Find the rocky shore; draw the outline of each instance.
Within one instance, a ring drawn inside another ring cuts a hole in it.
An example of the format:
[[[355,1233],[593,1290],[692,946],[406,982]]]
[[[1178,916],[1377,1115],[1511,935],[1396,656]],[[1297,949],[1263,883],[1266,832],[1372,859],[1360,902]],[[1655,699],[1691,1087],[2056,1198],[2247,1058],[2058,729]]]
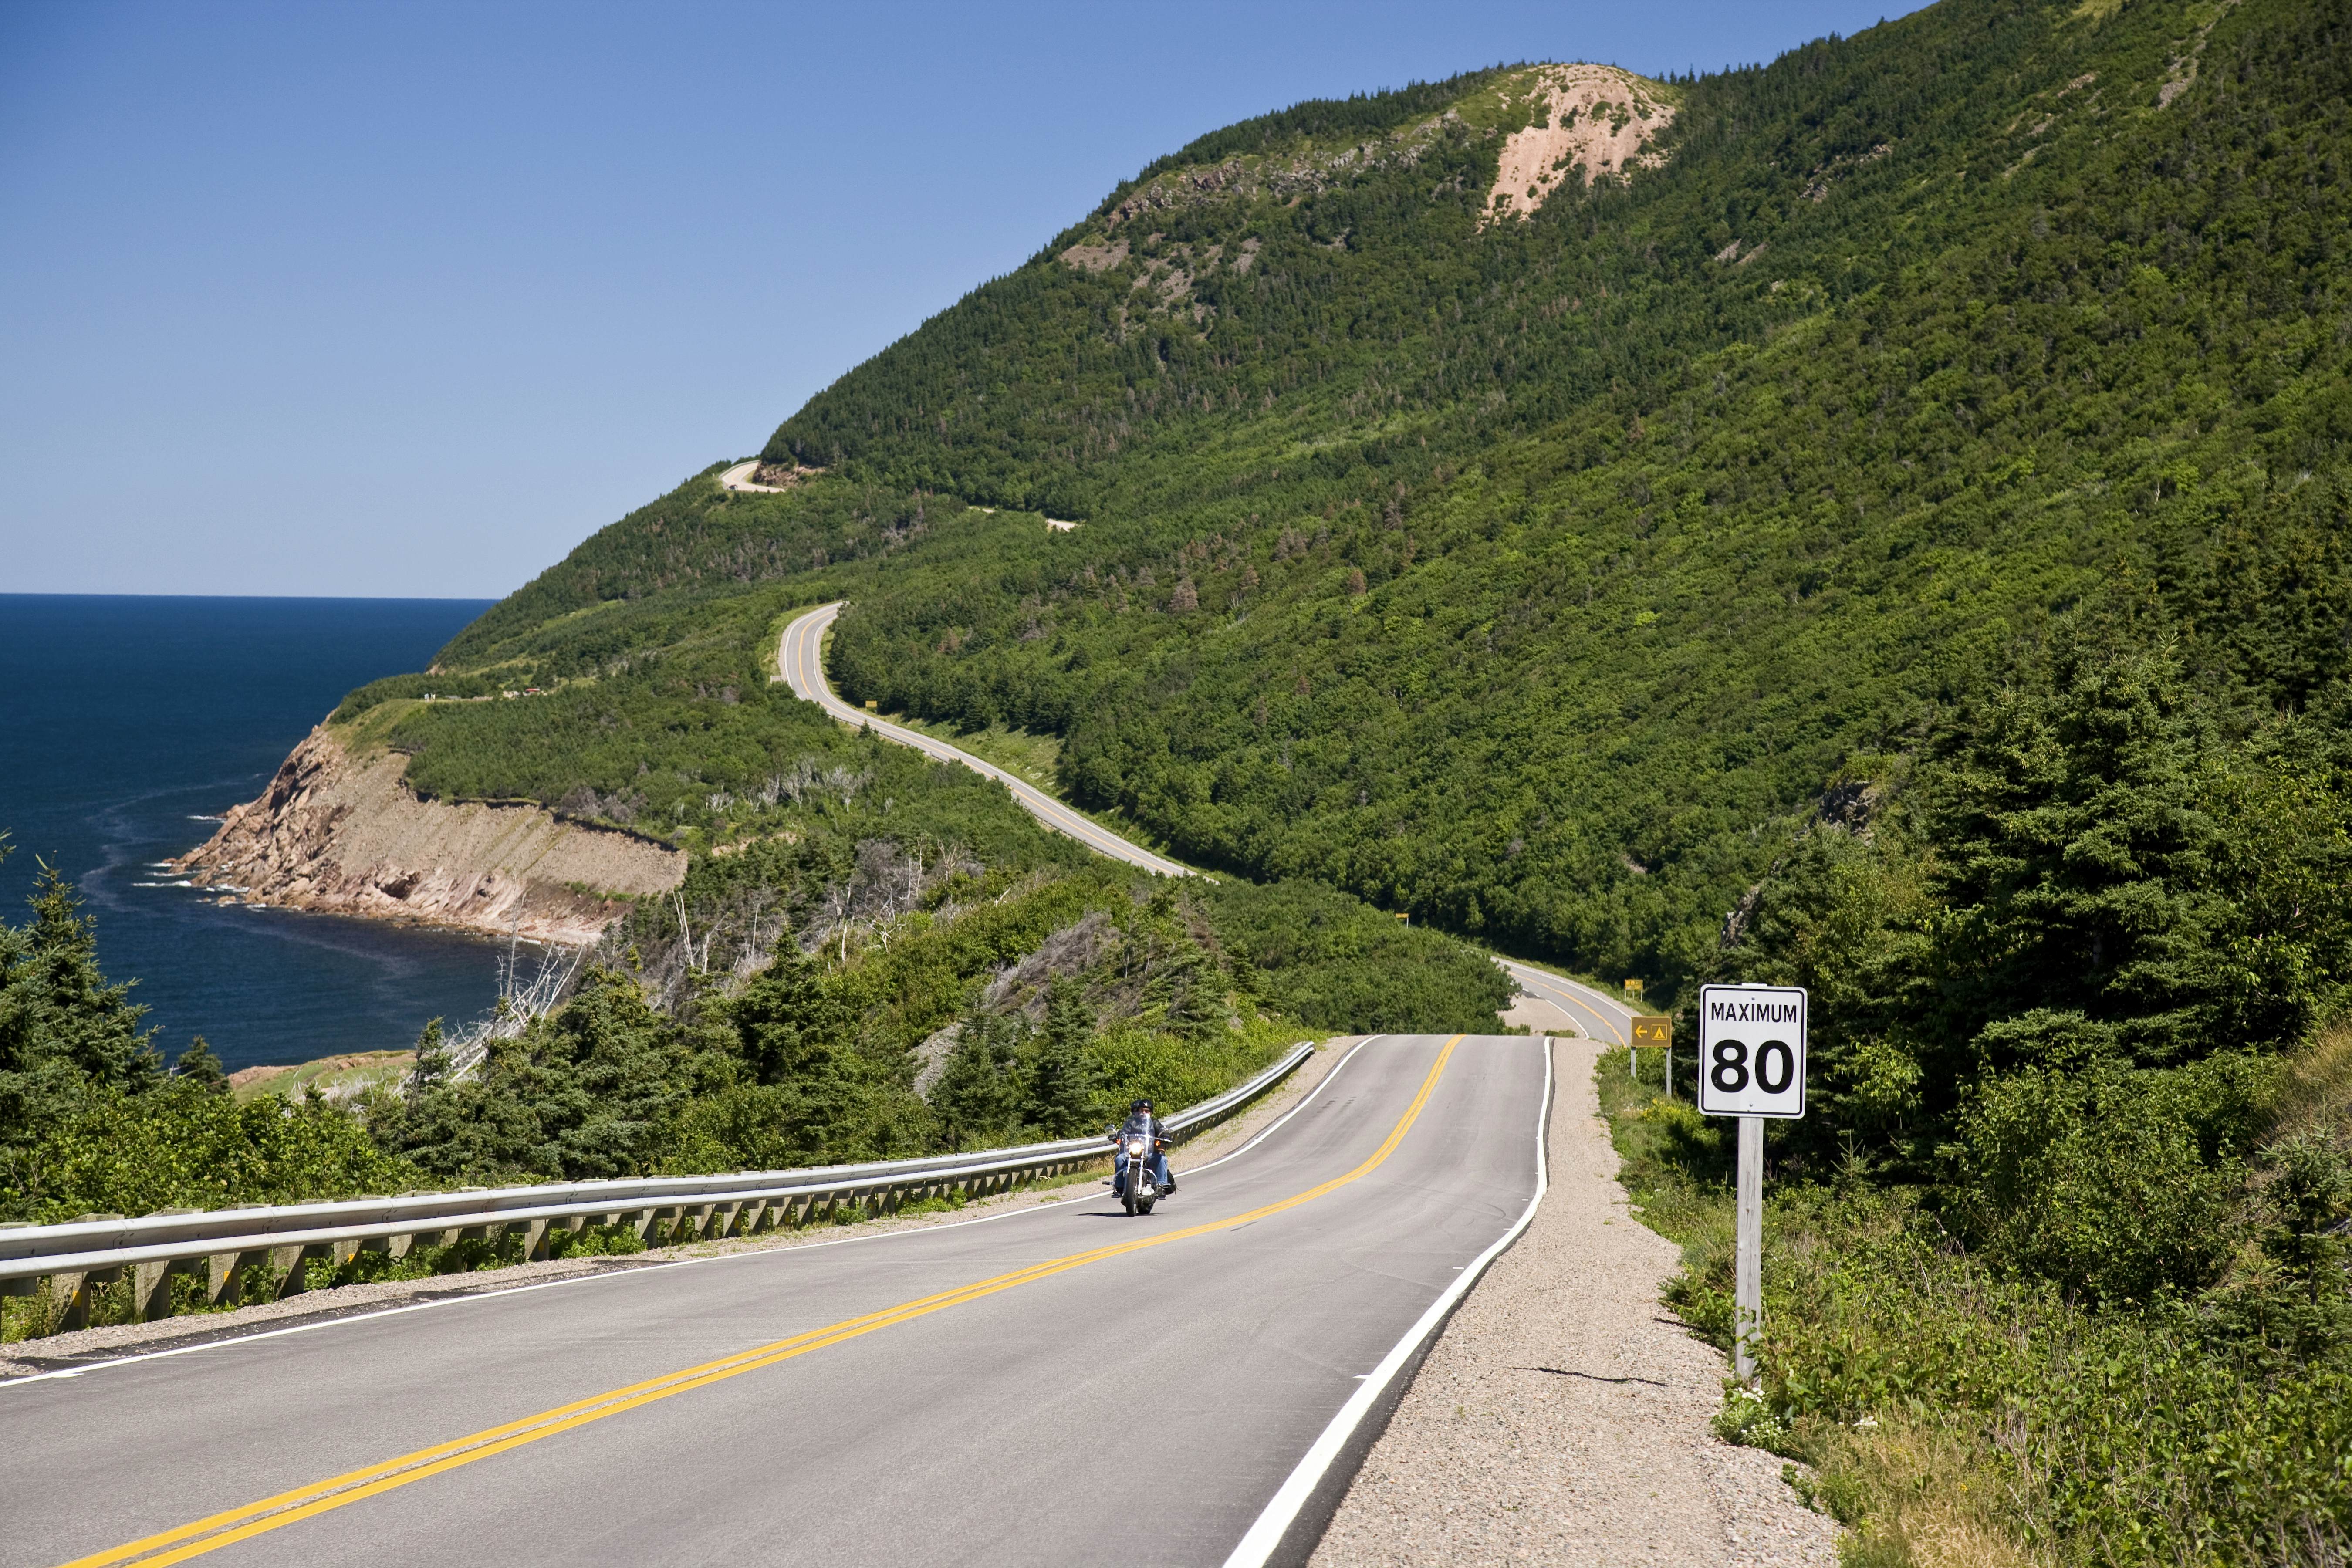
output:
[[[667,892],[685,876],[687,856],[633,837],[568,822],[531,804],[447,803],[419,799],[403,782],[406,758],[394,752],[356,758],[323,726],[297,746],[259,798],[229,810],[211,839],[173,864],[178,872],[238,900],[325,912],[395,919],[572,945],[590,943],[636,898]]]

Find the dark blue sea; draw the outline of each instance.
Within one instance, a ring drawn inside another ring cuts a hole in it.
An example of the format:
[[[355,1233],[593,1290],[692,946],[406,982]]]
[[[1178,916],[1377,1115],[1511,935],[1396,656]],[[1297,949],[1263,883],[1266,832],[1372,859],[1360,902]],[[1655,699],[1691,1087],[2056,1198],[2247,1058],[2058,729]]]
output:
[[[441,646],[488,605],[478,601],[91,596],[0,595],[0,825],[16,850],[0,868],[0,910],[19,924],[39,858],[71,878],[96,920],[100,961],[111,980],[131,980],[167,1058],[202,1033],[229,1068],[411,1045],[426,1018],[471,1019],[495,1004],[499,942],[349,918],[215,905],[156,866],[209,837],[214,815],[257,795],[287,753],[352,688],[383,675],[423,668]]]

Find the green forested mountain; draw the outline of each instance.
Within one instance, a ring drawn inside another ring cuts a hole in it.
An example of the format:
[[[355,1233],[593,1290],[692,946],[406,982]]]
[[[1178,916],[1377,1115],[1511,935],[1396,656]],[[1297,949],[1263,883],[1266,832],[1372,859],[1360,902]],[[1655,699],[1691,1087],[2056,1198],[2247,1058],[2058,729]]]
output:
[[[2342,37],[2333,8],[2311,4],[1947,4],[1748,71],[1626,89],[1672,108],[1656,167],[1563,186],[1531,218],[1481,222],[1500,146],[1543,108],[1528,70],[1493,72],[1342,106],[1304,106],[1209,137],[1120,187],[1034,257],[845,377],[782,425],[766,456],[824,468],[784,496],[731,495],[702,477],[595,537],[453,643],[445,665],[519,659],[552,679],[668,638],[689,605],[848,595],[834,668],[848,694],[938,719],[1056,732],[1068,793],[1128,815],[1188,857],[1255,876],[1307,875],[1522,951],[1672,982],[1705,965],[1727,915],[1838,782],[1885,775],[1964,700],[2036,652],[2052,620],[2093,599],[2164,618],[2198,677],[2263,706],[2301,706],[2339,673],[2348,626],[2335,531],[2344,426]],[[407,732],[428,773],[436,742],[422,718]],[[1035,511],[1084,523],[1048,534]]]

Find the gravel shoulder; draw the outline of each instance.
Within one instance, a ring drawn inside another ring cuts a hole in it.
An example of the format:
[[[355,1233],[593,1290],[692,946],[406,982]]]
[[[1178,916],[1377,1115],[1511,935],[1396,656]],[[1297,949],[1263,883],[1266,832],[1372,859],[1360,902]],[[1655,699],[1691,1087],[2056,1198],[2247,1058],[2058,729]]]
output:
[[[339,1287],[223,1312],[190,1314],[147,1323],[106,1326],[0,1346],[0,1381],[81,1366],[120,1356],[193,1345],[394,1308],[738,1252],[776,1250],[960,1223],[1003,1213],[1093,1197],[1108,1179],[1087,1175],[1006,1193],[947,1210],[762,1235],[754,1238],[694,1243],[627,1256],[557,1259],[466,1273]],[[1360,1037],[1339,1037],[1329,1040],[1282,1084],[1244,1112],[1179,1147],[1171,1156],[1177,1175],[1234,1152],[1303,1100]]]
[[[1677,1248],[1633,1219],[1592,1079],[1599,1042],[1555,1037],[1556,1100],[1549,1135],[1549,1189],[1526,1235],[1491,1268],[1448,1323],[1353,1482],[1311,1561],[1316,1568],[1525,1563],[1586,1564],[1736,1564],[1742,1568],[1830,1567],[1838,1561],[1835,1523],[1805,1509],[1782,1480],[1780,1458],[1721,1443],[1709,1429],[1728,1370],[1722,1355],[1692,1337],[1658,1301],[1659,1284],[1676,1268]]]

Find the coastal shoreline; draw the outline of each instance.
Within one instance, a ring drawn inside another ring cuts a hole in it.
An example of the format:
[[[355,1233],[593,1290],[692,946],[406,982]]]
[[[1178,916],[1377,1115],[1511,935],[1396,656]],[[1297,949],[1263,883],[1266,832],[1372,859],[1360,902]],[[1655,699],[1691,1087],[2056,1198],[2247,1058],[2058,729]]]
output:
[[[331,731],[320,725],[294,749],[259,797],[229,809],[206,843],[171,862],[173,871],[235,901],[404,922],[570,946],[592,945],[637,899],[667,893],[683,879],[688,857],[639,837],[569,822],[534,804],[432,801],[416,796],[403,781],[407,759],[395,752],[355,757]]]

